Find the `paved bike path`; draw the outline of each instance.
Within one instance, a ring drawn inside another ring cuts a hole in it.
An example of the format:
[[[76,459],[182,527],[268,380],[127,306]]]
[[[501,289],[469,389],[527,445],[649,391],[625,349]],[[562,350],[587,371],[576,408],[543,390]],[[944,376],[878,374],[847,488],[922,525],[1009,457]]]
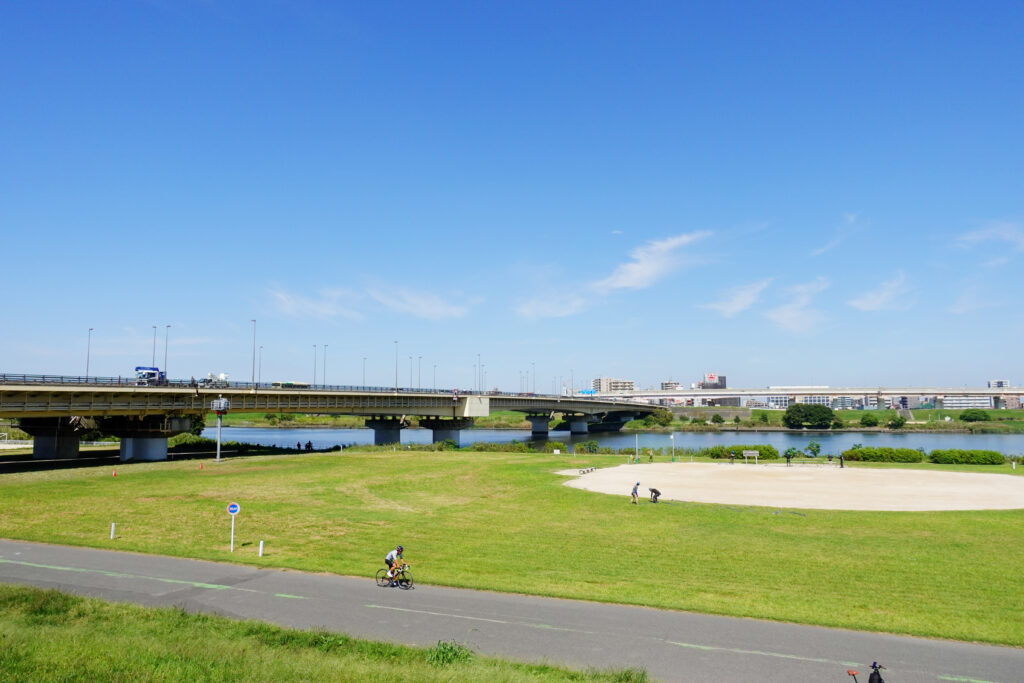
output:
[[[532,661],[544,660],[580,668],[643,667],[655,678],[671,681],[779,681],[850,681],[845,669],[857,668],[866,682],[867,664],[876,659],[888,666],[887,683],[916,683],[946,681],[1009,683],[1024,680],[1024,650],[653,609],[418,585],[411,591],[377,587],[372,579],[313,574],[131,553],[0,540],[0,582],[35,585],[112,600],[151,605],[166,605],[301,628],[320,627],[364,637],[427,646],[452,638],[481,653]]]

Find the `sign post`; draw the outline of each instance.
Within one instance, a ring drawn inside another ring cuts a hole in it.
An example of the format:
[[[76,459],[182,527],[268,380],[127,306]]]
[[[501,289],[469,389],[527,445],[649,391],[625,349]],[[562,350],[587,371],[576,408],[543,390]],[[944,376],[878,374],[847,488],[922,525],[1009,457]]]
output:
[[[210,406],[217,414],[217,434],[216,461],[219,462],[221,458],[221,438],[222,416],[229,410],[229,401],[221,395],[216,399],[211,402]]]
[[[235,517],[240,510],[240,506],[237,503],[233,502],[227,506],[227,510],[231,518],[230,552],[233,552],[233,547],[235,531]]]

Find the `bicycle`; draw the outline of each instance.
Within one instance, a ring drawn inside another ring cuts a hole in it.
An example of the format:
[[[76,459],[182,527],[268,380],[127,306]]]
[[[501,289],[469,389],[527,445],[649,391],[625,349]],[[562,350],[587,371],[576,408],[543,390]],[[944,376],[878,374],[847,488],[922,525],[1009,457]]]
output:
[[[868,679],[868,683],[885,683],[879,671],[879,670],[887,668],[874,661],[871,666],[872,671]],[[861,672],[853,670],[847,670],[847,674],[852,677],[855,683],[857,683],[857,679],[856,676]]]
[[[407,591],[413,587],[413,578],[408,564],[403,564],[395,570],[393,578],[388,578],[388,570],[386,567],[378,570],[376,574],[376,582],[379,587],[387,587],[391,585],[392,581],[400,588]]]

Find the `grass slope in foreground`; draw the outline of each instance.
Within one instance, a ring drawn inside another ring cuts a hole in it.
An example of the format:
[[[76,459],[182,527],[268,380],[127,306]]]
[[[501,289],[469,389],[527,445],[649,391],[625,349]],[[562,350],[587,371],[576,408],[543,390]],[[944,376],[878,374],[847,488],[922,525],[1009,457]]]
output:
[[[118,466],[115,479],[107,467],[17,474],[0,477],[0,537],[82,545],[372,577],[388,549],[402,542],[418,582],[651,606],[833,626],[1024,646],[1024,603],[1018,599],[1020,566],[1024,566],[1024,511],[868,512],[800,510],[680,503],[628,505],[628,490],[616,497],[564,487],[555,469],[620,464],[620,457],[466,452],[347,452],[343,454],[240,458],[200,469],[197,461]],[[228,501],[239,501],[235,554],[228,553]],[[267,556],[258,559],[255,545],[267,540]],[[111,521],[117,521],[118,539],[108,540]],[[643,480],[644,466],[636,466],[642,486],[657,485]]]
[[[326,681],[606,681],[648,681],[643,671],[580,672],[553,666],[518,663],[476,655],[456,644],[442,642],[429,650],[354,638],[329,632],[288,629],[251,621],[236,621],[217,616],[190,614],[174,608],[150,608],[112,603],[55,592],[0,584],[0,633],[4,639],[0,652],[0,680],[9,681]]]

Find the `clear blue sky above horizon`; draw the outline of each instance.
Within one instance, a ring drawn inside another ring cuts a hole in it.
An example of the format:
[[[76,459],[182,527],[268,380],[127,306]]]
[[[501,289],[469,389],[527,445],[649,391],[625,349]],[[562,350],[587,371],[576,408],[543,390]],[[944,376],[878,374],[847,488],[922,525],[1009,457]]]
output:
[[[645,386],[670,378],[690,383],[709,370],[728,376],[730,385],[979,385],[995,377],[1024,384],[1020,352],[1024,307],[1016,287],[1024,258],[1024,10],[1020,2],[792,3],[548,2],[452,3],[151,2],[8,2],[0,6],[0,222],[5,307],[0,338],[0,372],[83,374],[91,326],[90,374],[119,375],[151,360],[155,324],[161,365],[166,325],[171,376],[226,372],[239,381],[251,376],[253,318],[264,380],[312,381],[315,343],[319,383],[326,343],[329,383],[362,382],[392,385],[398,339],[399,382],[432,383],[470,388],[479,352],[491,387],[514,390],[534,366],[538,391],[599,376],[630,378]]]

